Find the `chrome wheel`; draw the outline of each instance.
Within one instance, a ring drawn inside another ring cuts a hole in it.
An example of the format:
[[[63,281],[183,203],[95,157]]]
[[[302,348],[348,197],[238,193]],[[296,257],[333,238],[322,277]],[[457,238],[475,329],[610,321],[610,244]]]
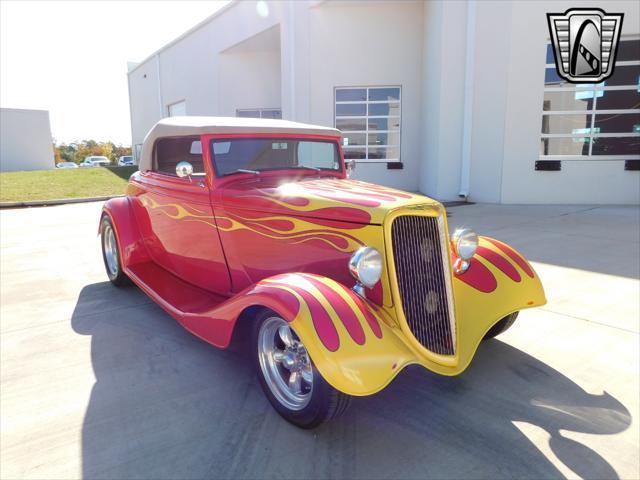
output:
[[[109,275],[113,277],[117,276],[119,272],[118,249],[114,231],[111,225],[107,223],[103,230],[103,247],[105,259]]]
[[[291,410],[301,410],[308,405],[312,395],[313,387],[313,373],[311,361],[305,347],[286,321],[278,317],[269,317],[262,324],[258,333],[258,357],[263,377],[271,392],[282,405]]]

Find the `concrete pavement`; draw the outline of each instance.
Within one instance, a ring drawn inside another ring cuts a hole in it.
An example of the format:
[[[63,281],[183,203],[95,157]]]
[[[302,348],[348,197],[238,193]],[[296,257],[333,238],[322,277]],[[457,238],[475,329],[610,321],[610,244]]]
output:
[[[512,244],[532,260],[545,285],[549,303],[543,308],[523,312],[513,328],[496,340],[483,344],[470,368],[458,378],[439,377],[417,367],[408,369],[377,396],[356,399],[343,418],[313,431],[301,431],[283,421],[265,400],[250,366],[241,353],[217,350],[192,337],[136,288],[116,289],[106,281],[96,235],[100,203],[0,211],[0,478],[434,478],[639,478],[639,336],[640,209],[632,207],[532,207],[479,205],[451,208],[450,226],[467,225]]]

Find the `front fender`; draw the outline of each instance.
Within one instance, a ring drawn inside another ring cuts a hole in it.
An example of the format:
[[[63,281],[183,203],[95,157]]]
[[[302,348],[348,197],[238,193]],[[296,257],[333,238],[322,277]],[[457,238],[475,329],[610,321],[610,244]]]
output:
[[[540,306],[546,303],[545,293],[538,275],[526,259],[514,249],[500,241],[487,237],[480,237],[477,251],[471,262],[469,269],[463,274],[453,276],[453,289],[457,329],[458,360],[456,367],[449,369],[435,369],[444,374],[457,374],[464,370],[471,360],[479,344],[489,329],[504,317],[514,312],[529,308]]]
[[[390,326],[392,322],[381,308],[367,301],[345,286],[329,278],[307,274],[286,274],[262,282],[262,288],[279,290],[288,293],[297,306],[297,311],[293,318],[287,319],[306,347],[316,367],[325,380],[335,388],[347,394],[359,396],[372,394],[384,388],[406,364],[417,363],[417,358],[406,344],[398,337],[398,330]]]
[[[381,308],[360,297],[348,288],[329,278],[304,273],[288,273],[274,276],[263,280],[224,302],[212,311],[207,312],[197,318],[187,318],[184,323],[187,328],[202,338],[224,348],[228,345],[234,325],[242,312],[248,308],[257,306],[269,308],[288,321],[307,349],[316,367],[325,380],[335,388],[350,395],[360,396],[372,394],[384,388],[405,365],[418,362],[417,357],[399,337],[399,329],[389,326],[393,323]]]

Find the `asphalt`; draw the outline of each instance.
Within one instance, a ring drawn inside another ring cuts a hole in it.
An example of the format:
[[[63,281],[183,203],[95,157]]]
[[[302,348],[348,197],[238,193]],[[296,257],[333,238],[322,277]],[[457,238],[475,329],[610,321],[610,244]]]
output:
[[[545,286],[549,302],[545,307],[524,312],[509,332],[482,345],[471,367],[459,377],[443,378],[416,367],[407,369],[380,395],[356,399],[344,417],[313,431],[302,431],[284,422],[267,402],[242,351],[220,351],[191,336],[136,288],[116,289],[106,281],[96,235],[100,203],[0,211],[0,478],[369,478],[639,478],[639,427],[640,209],[636,207],[537,207],[477,205],[450,208],[452,226],[467,225],[512,244],[531,259]]]

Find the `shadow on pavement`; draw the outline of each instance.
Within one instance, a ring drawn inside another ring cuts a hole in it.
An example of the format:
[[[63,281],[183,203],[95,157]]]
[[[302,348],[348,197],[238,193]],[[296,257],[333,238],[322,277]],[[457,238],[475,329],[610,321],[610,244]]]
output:
[[[71,321],[75,332],[92,337],[91,358],[96,377],[82,428],[83,478],[515,478],[560,478],[562,474],[512,422],[528,422],[541,432],[535,443],[549,446],[557,458],[583,478],[618,478],[606,459],[588,447],[567,437],[562,431],[607,435],[624,431],[632,422],[629,411],[610,394],[590,395],[570,379],[532,357],[496,339],[482,345],[471,368],[459,377],[445,378],[414,367],[407,369],[387,389],[375,396],[355,399],[351,409],[341,418],[314,431],[302,431],[286,423],[271,408],[255,380],[253,369],[240,352],[218,350],[191,336],[136,288],[116,289],[107,282],[86,286],[81,292]]]

